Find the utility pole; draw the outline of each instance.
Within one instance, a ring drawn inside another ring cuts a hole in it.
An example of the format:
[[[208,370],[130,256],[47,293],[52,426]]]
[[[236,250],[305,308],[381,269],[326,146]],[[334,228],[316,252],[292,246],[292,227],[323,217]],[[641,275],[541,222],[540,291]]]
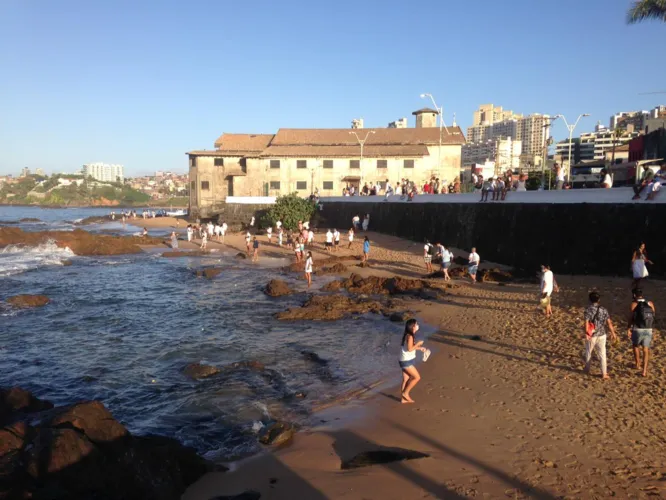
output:
[[[552,121],[558,117],[551,118],[546,118],[546,123],[543,127],[544,131],[544,145],[542,163],[541,182],[541,186],[542,190],[545,190],[545,167],[547,162],[548,156],[548,149],[552,142],[552,138],[549,133],[549,128],[551,127]],[[550,188],[550,179],[549,181],[549,190]]]

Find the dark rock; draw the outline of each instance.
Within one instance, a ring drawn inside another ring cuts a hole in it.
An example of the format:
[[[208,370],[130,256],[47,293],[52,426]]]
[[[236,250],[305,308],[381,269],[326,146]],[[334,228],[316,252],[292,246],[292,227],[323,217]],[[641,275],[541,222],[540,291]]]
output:
[[[396,312],[391,314],[389,318],[391,322],[399,322],[403,323],[407,321],[412,318],[414,318],[412,314],[408,312]]]
[[[321,365],[326,365],[329,363],[328,360],[326,360],[320,357],[317,353],[311,351],[303,350],[305,351],[301,351],[301,355],[307,360],[315,363]]]
[[[433,301],[439,300],[440,296],[440,293],[444,293],[434,290],[420,290],[418,294],[418,297],[424,300]]]
[[[208,279],[211,279],[218,275],[222,273],[223,269],[221,268],[213,267],[209,267],[207,268],[201,269],[196,271],[195,273],[197,277],[204,277]]]
[[[209,500],[259,500],[261,497],[261,493],[253,490],[248,490],[240,494],[228,496],[219,496],[213,497]]]
[[[30,437],[29,433],[32,429],[23,422],[17,422],[13,424],[0,429],[0,498],[3,498],[2,494],[3,490],[2,484],[6,481],[22,467],[22,453],[26,446]]]
[[[259,438],[259,440],[262,444],[276,446],[283,445],[292,440],[296,430],[293,424],[286,422],[276,422],[266,427]]]
[[[259,361],[253,360],[249,360],[245,361],[235,362],[230,365],[235,369],[243,368],[259,372],[265,371],[265,365]]]
[[[27,217],[29,218],[23,218],[18,221],[20,222],[43,222],[39,219],[37,218],[33,218]]]
[[[453,259],[452,263],[461,266],[466,266],[469,264],[469,260],[461,256],[458,256]]]
[[[427,454],[411,450],[396,448],[389,448],[385,449],[377,450],[359,453],[349,460],[343,460],[341,464],[341,469],[346,470],[375,465],[385,464],[394,462],[424,458],[430,457]]]
[[[367,261],[363,261],[365,262],[359,262],[361,263],[357,264],[357,267],[363,268],[367,268],[370,267],[370,263]]]
[[[272,297],[278,297],[288,295],[293,293],[293,292],[287,283],[281,280],[277,279],[272,279],[267,285],[264,291],[266,294]]]
[[[460,278],[469,276],[468,269],[467,267],[459,267],[457,268],[450,268],[449,271],[449,276],[452,278]]]
[[[128,436],[129,434],[126,428],[113,418],[112,414],[105,408],[103,404],[97,401],[79,403],[59,409],[54,416],[44,425],[54,428],[73,428],[84,434],[93,444],[110,443]]]
[[[63,260],[62,259],[61,264],[64,266],[71,266],[73,264],[71,260],[67,259]]]
[[[0,389],[0,423],[6,422],[16,413],[34,413],[53,408],[53,404],[48,401],[41,400],[33,396],[30,392],[17,387],[7,389]]]
[[[307,396],[306,392],[298,391],[295,393],[294,393],[293,397],[299,399],[305,399]]]
[[[338,320],[350,315],[369,313],[384,313],[384,308],[380,302],[367,299],[355,299],[342,295],[315,295],[306,301],[302,307],[290,309],[276,314],[275,317],[280,320],[320,320],[327,321]]]
[[[512,273],[495,268],[490,269],[480,269],[478,279],[483,282],[494,282],[505,283],[515,281]]]
[[[341,274],[347,272],[347,267],[339,262],[332,265],[333,266],[322,267],[313,273],[317,276],[327,275],[334,274]]]
[[[478,335],[473,335],[469,337],[470,340],[477,341],[481,341],[482,339],[482,337]]]
[[[365,278],[357,274],[353,274],[348,278],[343,280],[331,282],[324,287],[324,291],[337,291],[341,289],[345,289],[351,293],[357,294],[374,295],[418,294],[421,290],[429,288],[429,284],[423,280],[417,279],[408,279],[400,277],[395,277],[389,278],[374,276],[369,276]]]
[[[43,295],[29,295],[25,294],[11,297],[7,298],[7,303],[15,307],[20,308],[26,308],[41,307],[49,303],[50,299]]]
[[[341,270],[344,265],[343,263],[347,262],[358,261],[360,257],[356,256],[332,256],[325,259],[318,259],[314,261],[313,266],[314,274],[317,275],[334,274],[339,272],[343,272],[347,269]],[[296,272],[303,272],[304,267],[304,263],[292,263],[292,264],[284,268],[285,271]]]
[[[170,251],[162,253],[162,257],[169,258],[191,257],[195,257],[208,256],[210,253],[203,251]]]
[[[199,363],[191,363],[186,366],[182,371],[183,374],[188,377],[194,379],[201,379],[210,377],[215,375],[221,372],[220,368],[210,365],[203,365]]]
[[[235,255],[236,260],[237,259],[241,259],[242,260],[247,259],[247,254],[240,252]]]

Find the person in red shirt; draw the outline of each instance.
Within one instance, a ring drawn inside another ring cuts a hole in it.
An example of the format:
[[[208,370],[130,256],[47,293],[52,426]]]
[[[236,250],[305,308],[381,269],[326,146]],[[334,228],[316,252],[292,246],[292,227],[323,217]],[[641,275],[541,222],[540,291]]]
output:
[[[426,182],[423,187],[423,193],[425,194],[429,194],[430,192],[430,184],[427,182]]]

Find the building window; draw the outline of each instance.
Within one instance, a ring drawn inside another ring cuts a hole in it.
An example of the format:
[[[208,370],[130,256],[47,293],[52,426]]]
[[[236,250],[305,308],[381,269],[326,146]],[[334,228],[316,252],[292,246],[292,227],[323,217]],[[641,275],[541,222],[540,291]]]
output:
[[[307,160],[297,160],[297,168],[307,168]]]
[[[270,160],[270,168],[280,168],[280,160]]]
[[[306,190],[307,188],[307,182],[305,181],[297,181],[296,184],[296,189],[299,190]]]
[[[360,167],[360,160],[350,160],[350,165],[349,163],[350,168],[355,169],[361,168]]]
[[[224,159],[222,158],[214,158],[214,166],[219,167],[224,165]]]
[[[201,184],[201,190],[209,190],[209,181],[202,181]]]
[[[333,168],[333,160],[324,160],[323,163],[323,168]]]
[[[324,181],[323,184],[323,189],[326,190],[333,190],[333,181]]]
[[[387,160],[383,159],[385,160],[377,160],[377,168],[386,168],[388,167],[387,162]]]
[[[196,157],[194,156],[190,156],[190,167],[196,167]]]
[[[404,162],[404,168],[414,168],[415,162],[415,160],[411,159],[405,159]]]
[[[279,190],[280,188],[280,181],[270,181],[269,187],[273,190]]]

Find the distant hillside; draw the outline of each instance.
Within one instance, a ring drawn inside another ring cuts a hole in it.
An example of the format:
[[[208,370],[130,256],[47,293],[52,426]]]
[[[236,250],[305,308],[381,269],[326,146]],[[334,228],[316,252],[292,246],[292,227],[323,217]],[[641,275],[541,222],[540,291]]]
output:
[[[120,183],[104,183],[96,181],[90,178],[86,179],[82,176],[70,175],[54,175],[50,177],[30,176],[23,178],[12,184],[4,184],[0,190],[0,204],[30,204],[46,206],[75,206],[158,205],[173,205],[180,206],[187,205],[187,199],[159,200],[152,200],[149,195]]]

